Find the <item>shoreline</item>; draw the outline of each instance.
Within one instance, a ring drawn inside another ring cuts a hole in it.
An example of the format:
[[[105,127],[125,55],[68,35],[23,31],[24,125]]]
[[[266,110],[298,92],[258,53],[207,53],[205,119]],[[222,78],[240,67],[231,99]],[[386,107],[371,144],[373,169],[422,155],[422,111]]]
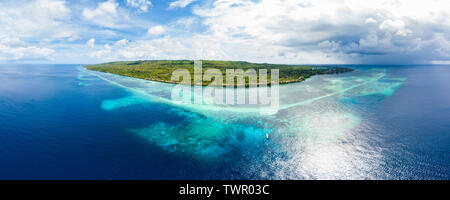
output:
[[[80,66],[82,67],[86,70],[94,72],[99,72],[104,73],[121,76],[125,77],[132,78],[149,81],[152,81],[160,83],[172,84],[177,85],[179,84],[189,86],[193,86],[212,87],[224,87],[231,86],[227,84],[223,84],[223,86],[211,85],[200,85],[188,84],[184,84],[181,82],[169,81],[163,80],[149,79],[145,78],[141,78],[130,76],[119,74],[108,72],[98,71],[89,69],[84,66]],[[302,78],[301,80],[289,81],[280,81],[278,85],[284,85],[296,83],[300,83],[314,76],[316,75],[314,75],[307,78]],[[263,84],[258,82],[256,85],[251,85],[254,87],[258,87]],[[234,85],[234,87],[241,87],[244,85]],[[269,83],[265,86],[269,86],[269,87],[273,84]],[[245,88],[251,87],[249,85],[245,85]],[[331,74],[319,74],[322,75],[333,75]]]
[[[245,84],[237,84],[237,80],[233,85],[225,83],[218,85],[212,83],[215,81],[208,81],[202,80],[202,84],[195,84],[193,78],[195,76],[192,61],[184,60],[158,60],[156,61],[136,61],[116,62],[91,65],[83,65],[82,67],[88,70],[112,74],[144,80],[152,81],[171,84],[180,84],[188,86],[219,87],[257,87],[262,85],[271,86],[272,85],[270,74],[268,74],[267,81],[263,84],[257,80],[256,84],[250,84],[247,76],[244,75]],[[279,69],[279,82],[274,84],[282,85],[293,83],[299,83],[304,81],[311,77],[316,75],[337,74],[351,72],[356,69],[351,68],[324,66],[287,65],[269,64],[261,64],[236,61],[204,61],[203,75],[207,69],[215,69],[220,70],[223,81],[227,80],[225,72],[229,69],[238,69],[247,70],[252,69],[256,71],[261,70]],[[171,74],[178,69],[184,69],[188,71],[191,79],[189,84],[183,83],[183,81],[171,81]],[[257,76],[259,80],[259,74],[256,72]]]

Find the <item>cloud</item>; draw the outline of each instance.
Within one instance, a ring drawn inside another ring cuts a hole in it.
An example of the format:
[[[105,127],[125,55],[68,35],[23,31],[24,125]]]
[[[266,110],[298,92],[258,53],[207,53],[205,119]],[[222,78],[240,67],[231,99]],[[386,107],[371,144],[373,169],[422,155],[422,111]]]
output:
[[[115,41],[115,46],[126,46],[124,45],[128,44],[128,40],[127,39],[124,39],[120,40],[116,42]]]
[[[95,46],[95,41],[97,41],[93,38],[91,38],[91,40],[90,38],[86,44],[89,49],[93,49]]]
[[[113,0],[109,0],[107,1],[98,3],[97,7],[94,9],[89,9],[87,8],[83,9],[82,14],[83,18],[96,24],[99,25],[107,27],[116,27],[116,23],[115,23],[118,17],[118,6],[120,5]]]
[[[385,30],[393,32],[395,32],[397,35],[406,36],[409,34],[411,34],[411,30],[407,29],[405,23],[401,20],[392,20],[388,19],[388,20],[383,21],[383,23],[379,26],[380,30]]]
[[[52,47],[48,47],[45,43],[57,39],[61,39],[74,37],[74,31],[71,36],[65,31],[70,28],[63,22],[71,19],[71,10],[67,5],[67,1],[57,0],[36,0],[22,5],[5,1],[0,2],[0,60],[33,60],[37,59],[46,60],[50,60],[56,51]]]
[[[23,5],[13,4],[9,2],[0,2],[0,36],[11,36],[24,38],[33,36],[34,37],[47,37],[56,31],[66,27],[63,22],[69,19],[71,11],[67,6],[65,1],[55,0],[36,0],[36,1]]]
[[[56,52],[52,49],[31,45],[23,41],[18,38],[13,38],[7,37],[0,39],[0,60],[4,60],[8,61],[24,59],[30,60],[31,59],[45,59],[49,56]]]
[[[152,8],[154,12],[149,12],[151,5],[149,0],[101,0],[94,3],[86,1],[36,0],[31,2],[6,0],[0,2],[0,39],[3,39],[1,56],[3,60],[8,57],[23,59],[40,57],[49,60],[59,59],[60,63],[68,60],[100,62],[106,59],[113,60],[128,59],[193,58],[235,60],[244,60],[256,62],[317,64],[322,63],[426,63],[450,60],[450,13],[447,1],[443,0],[410,2],[406,0],[380,1],[371,1],[348,0],[342,1],[320,0],[285,0],[281,1],[265,0],[219,0],[198,2],[191,10],[175,11],[168,11],[157,6]],[[171,1],[169,9],[185,7],[190,5],[195,1]],[[85,43],[92,38],[96,39],[90,44]],[[86,46],[93,49],[86,53]],[[8,51],[17,53],[8,55]]]
[[[271,51],[271,60],[294,60],[297,55],[297,63],[324,63],[328,60],[337,61],[341,63],[378,63],[393,62],[393,56],[398,58],[395,62],[423,62],[425,58],[443,57],[444,53],[435,52],[446,52],[447,46],[448,37],[440,38],[441,42],[433,42],[438,39],[434,35],[438,33],[445,35],[450,29],[449,11],[446,1],[434,1],[430,3],[423,1],[411,2],[406,0],[388,1],[361,1],[355,0],[337,1],[319,0],[298,2],[294,0],[276,1],[264,0],[258,1],[236,0],[217,0],[209,6],[202,6],[194,9],[194,14],[198,15],[202,20],[203,25],[207,27],[207,32],[220,41],[242,41],[241,46],[250,43],[257,47],[263,48]],[[304,52],[322,52],[315,54],[322,57],[310,58],[303,56]],[[260,50],[253,48],[252,53]]]
[[[148,24],[152,24],[147,20],[149,19],[140,18],[135,15],[131,14],[126,8],[120,6],[118,2],[114,0],[106,0],[108,1],[99,2],[96,7],[92,9],[88,8],[83,8],[81,14],[83,19],[92,24],[97,25],[99,30],[103,29],[113,29],[117,31],[131,31],[137,29],[143,29],[144,27],[148,27]],[[145,3],[148,1],[137,0],[127,2],[129,6],[138,8],[141,12],[141,9],[148,9],[148,4]]]
[[[66,1],[62,1],[58,0],[57,1],[53,0],[38,0],[36,1],[40,8],[45,10],[52,18],[57,19],[65,18],[70,12],[70,10],[66,5]]]
[[[198,0],[176,0],[178,1],[174,1],[170,3],[169,8],[169,9],[180,8],[184,8],[190,4]]]
[[[237,40],[224,42],[210,35],[198,35],[190,38],[178,37],[172,37],[168,36],[161,38],[149,40],[143,40],[131,42],[125,46],[111,49],[108,53],[102,49],[90,55],[102,61],[127,60],[182,59],[193,59],[232,60],[246,60],[256,62],[289,63],[297,63],[299,57],[305,60],[321,60],[328,63],[342,63],[338,59],[331,57],[326,57],[324,52],[316,51],[305,51],[292,53],[288,52],[282,57],[273,56],[273,51],[278,52],[283,52],[282,48],[278,49],[273,46],[261,46],[257,44],[250,43],[246,44],[243,40]]]
[[[91,20],[92,19],[100,17],[105,17],[109,15],[116,15],[117,11],[118,3],[117,3],[113,0],[107,0],[109,1],[99,3],[97,8],[92,10],[88,9],[84,9],[82,14],[84,18]]]
[[[66,40],[70,42],[73,42],[79,39],[81,39],[80,38],[77,32],[68,30],[60,30],[62,31],[58,31],[53,34],[52,33],[52,38],[57,39],[62,39]]]
[[[111,52],[112,48],[110,45],[106,44],[103,47],[103,49],[96,51],[90,54],[89,53],[89,57],[94,58],[101,58],[107,60],[107,55]]]
[[[194,24],[195,22],[196,24],[197,20],[195,17],[183,17],[185,18],[181,18],[177,20],[173,23],[174,26],[178,26],[185,30],[189,30],[189,28],[191,28]]]
[[[377,21],[375,19],[371,18],[367,18],[365,21],[366,24],[377,23]]]
[[[165,28],[163,26],[159,25],[155,26],[154,26],[148,29],[147,33],[150,35],[157,36],[161,35],[165,32]]]
[[[450,60],[434,60],[430,62],[433,64],[446,65],[450,65]]]
[[[107,55],[103,54],[104,59],[114,60],[153,59],[205,59],[244,60],[256,62],[320,64],[371,63],[412,63],[431,62],[431,60],[448,60],[450,51],[449,38],[446,33],[450,28],[450,24],[446,17],[449,11],[443,9],[443,5],[437,6],[420,5],[424,10],[412,12],[408,9],[415,10],[405,1],[398,1],[388,4],[376,1],[363,2],[350,0],[341,2],[319,0],[299,2],[294,0],[278,1],[270,1],[220,0],[213,3],[194,8],[195,17],[203,26],[202,32],[172,36],[175,30],[182,27],[187,28],[181,24],[192,22],[186,18],[179,19],[169,28],[158,26],[151,27],[147,33],[151,35],[166,35],[161,38],[155,38],[131,42],[123,47],[111,50]]]
[[[138,8],[140,12],[147,12],[148,10],[152,5],[151,1],[147,0],[126,0],[127,7],[128,6],[130,6],[134,8]]]

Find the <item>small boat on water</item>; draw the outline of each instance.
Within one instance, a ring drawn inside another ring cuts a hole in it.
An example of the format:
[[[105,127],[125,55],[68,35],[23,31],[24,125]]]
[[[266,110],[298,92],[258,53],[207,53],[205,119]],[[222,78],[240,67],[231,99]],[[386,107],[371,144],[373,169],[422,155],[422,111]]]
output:
[[[266,139],[269,139],[269,133],[266,133]]]

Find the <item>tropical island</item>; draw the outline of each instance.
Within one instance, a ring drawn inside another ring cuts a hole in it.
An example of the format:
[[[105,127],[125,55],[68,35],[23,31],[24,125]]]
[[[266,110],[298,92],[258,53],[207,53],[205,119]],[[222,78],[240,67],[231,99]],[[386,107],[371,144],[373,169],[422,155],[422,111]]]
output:
[[[194,83],[194,61],[188,60],[147,60],[143,61],[132,61],[114,62],[83,66],[90,70],[109,73],[136,78],[167,83],[182,83],[182,80],[176,81],[171,80],[172,74],[176,69],[185,69],[189,71],[191,75],[191,83]],[[270,69],[279,69],[279,83],[284,84],[304,81],[311,76],[325,74],[335,74],[349,72],[353,71],[353,69],[340,67],[318,66],[293,65],[258,63],[253,63],[241,61],[214,61],[210,60],[206,61],[202,61],[202,69],[203,73],[210,68],[219,69],[223,77],[224,82],[226,79],[226,69],[240,69],[244,70],[253,69],[257,70],[266,69],[270,73]],[[209,81],[203,81],[201,85],[205,86],[210,85],[213,80]],[[268,75],[266,84],[270,85],[271,75],[269,74]],[[247,77],[245,80],[245,86],[249,86],[249,81]]]

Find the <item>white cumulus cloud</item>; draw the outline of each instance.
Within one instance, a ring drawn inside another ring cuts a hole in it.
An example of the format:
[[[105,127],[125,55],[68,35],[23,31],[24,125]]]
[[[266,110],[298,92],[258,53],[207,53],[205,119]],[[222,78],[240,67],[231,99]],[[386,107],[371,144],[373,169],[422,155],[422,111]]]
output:
[[[126,0],[126,4],[131,7],[139,9],[139,11],[143,12],[147,12],[148,10],[152,5],[151,1],[147,0]]]
[[[450,60],[450,13],[448,0],[417,1],[399,0],[341,0],[285,0],[281,1],[267,0],[216,0],[199,2],[189,10],[184,10],[182,15],[169,9],[186,7],[193,4],[193,0],[170,0],[168,9],[157,6],[153,8],[156,12],[148,13],[152,5],[150,0],[102,0],[93,3],[86,1],[71,2],[62,0],[35,0],[30,2],[6,0],[0,2],[0,40],[2,38],[0,58],[26,59],[40,57],[47,59],[60,58],[60,62],[71,59],[77,61],[85,59],[91,62],[97,62],[107,59],[113,60],[128,59],[159,59],[166,58],[244,60],[257,62],[286,63],[425,63]],[[93,49],[86,54],[85,47]]]
[[[154,26],[148,29],[147,33],[150,35],[157,36],[161,35],[165,32],[165,28],[163,26],[159,25],[155,26]]]
[[[93,38],[91,38],[91,40],[90,38],[86,44],[88,48],[93,49],[95,46],[95,41],[97,41]]]
[[[122,46],[127,45],[129,41],[126,39],[121,39],[123,40],[118,40],[120,41],[115,42],[115,46]]]
[[[446,52],[446,42],[435,42],[438,38],[433,35],[438,34],[448,35],[450,28],[450,11],[448,2],[444,0],[426,1],[409,1],[405,0],[385,1],[369,0],[365,1],[355,0],[336,1],[328,0],[307,0],[303,1],[291,0],[280,1],[264,0],[259,1],[241,0],[220,0],[212,2],[212,6],[205,6],[194,8],[194,13],[203,19],[202,23],[208,28],[207,33],[222,43],[228,43],[241,40],[240,46],[235,46],[236,49],[248,44],[252,44],[258,48],[250,50],[249,55],[265,49],[273,53],[264,59],[275,60],[292,60],[296,63],[325,63],[329,60],[347,63],[379,62],[383,63],[396,62],[422,62],[426,58],[441,57],[446,54],[437,52]],[[322,52],[313,57],[302,56],[305,52]],[[450,39],[447,35],[439,40],[449,41]]]
[[[405,36],[411,33],[411,30],[407,29],[405,23],[401,20],[391,20],[390,19],[383,21],[383,23],[378,27],[382,30],[386,30],[394,32],[399,35]]]
[[[371,18],[367,18],[365,21],[366,24],[377,23],[377,21],[375,19]]]
[[[82,15],[85,20],[91,21],[96,24],[103,26],[110,27],[115,27],[115,25],[118,15],[118,8],[119,4],[113,0],[109,0],[107,1],[98,3],[97,7],[94,9],[90,9],[86,8],[82,10]]]
[[[198,0],[176,0],[178,1],[174,1],[169,4],[169,9],[173,9],[178,7],[179,8],[184,8],[190,4]]]
[[[24,59],[46,59],[55,52],[53,49],[31,45],[23,41],[18,38],[13,38],[8,37],[0,39],[0,60],[4,60],[8,61]]]

